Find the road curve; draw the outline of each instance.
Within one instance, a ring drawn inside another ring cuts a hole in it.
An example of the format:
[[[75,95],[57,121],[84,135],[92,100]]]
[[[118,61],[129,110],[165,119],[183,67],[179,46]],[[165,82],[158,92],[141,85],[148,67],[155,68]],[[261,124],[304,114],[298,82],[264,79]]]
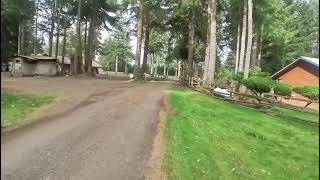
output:
[[[161,107],[161,99],[165,91],[171,87],[171,84],[149,83],[125,83],[121,86],[107,89],[105,91],[93,94],[78,108],[61,116],[42,123],[36,123],[32,126],[16,130],[2,137],[1,148],[1,179],[6,180],[107,180],[138,180],[143,179],[152,147],[153,139],[155,135],[158,117],[158,113]]]

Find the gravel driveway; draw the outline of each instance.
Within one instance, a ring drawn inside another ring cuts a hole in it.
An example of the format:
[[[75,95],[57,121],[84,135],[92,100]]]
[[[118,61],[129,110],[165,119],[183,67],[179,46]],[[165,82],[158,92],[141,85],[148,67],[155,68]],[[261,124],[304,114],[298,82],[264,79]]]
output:
[[[161,107],[161,100],[164,94],[172,85],[168,83],[144,83],[90,79],[56,78],[7,78],[1,80],[2,88],[9,90],[21,90],[29,92],[53,95],[62,95],[66,98],[43,114],[42,120],[3,135],[1,145],[1,179],[60,180],[127,180],[144,179],[158,121],[158,113]]]

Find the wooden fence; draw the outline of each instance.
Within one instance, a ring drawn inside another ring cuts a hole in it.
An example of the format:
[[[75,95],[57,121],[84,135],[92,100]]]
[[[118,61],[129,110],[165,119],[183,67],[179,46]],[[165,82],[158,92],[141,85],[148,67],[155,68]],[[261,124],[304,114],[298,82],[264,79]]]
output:
[[[258,96],[250,94],[237,92],[232,90],[232,88],[228,88],[228,94],[214,91],[214,84],[209,83],[205,81],[193,78],[190,80],[182,78],[180,78],[179,81],[181,85],[187,86],[196,89],[197,91],[201,91],[201,89],[206,90],[209,94],[217,96],[226,98],[227,99],[231,99],[235,101],[240,101],[238,100],[244,98],[257,100],[259,104],[264,103],[269,103],[267,104],[274,103],[278,103],[285,104],[281,102],[281,99],[292,100],[303,102],[307,103],[306,104],[302,109],[307,108],[310,104],[315,103],[319,103],[319,100],[314,100],[298,98],[286,96],[276,95],[277,94],[265,93],[261,95],[263,96]],[[225,97],[228,96],[230,97]]]

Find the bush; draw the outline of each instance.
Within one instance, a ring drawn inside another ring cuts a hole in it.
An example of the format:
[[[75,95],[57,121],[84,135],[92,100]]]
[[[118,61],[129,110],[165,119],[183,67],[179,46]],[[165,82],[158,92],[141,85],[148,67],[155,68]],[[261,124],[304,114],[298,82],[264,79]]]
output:
[[[235,72],[232,76],[232,80],[236,81],[240,83],[243,79],[243,75],[244,74],[240,73],[235,74]]]
[[[266,72],[262,72],[261,69],[262,68],[256,67],[252,68],[251,68],[249,73],[249,77],[268,77],[269,75],[270,74]]]
[[[317,86],[305,86],[303,87],[299,87],[293,88],[293,91],[312,100],[318,100],[319,98],[319,87]]]
[[[274,94],[278,95],[287,96],[291,96],[291,91],[292,93],[291,87],[290,85],[282,83],[278,83],[273,86],[274,90]]]
[[[232,79],[233,73],[232,71],[226,68],[219,68],[217,72],[217,79],[230,80]]]
[[[249,78],[242,80],[241,83],[242,84],[252,91],[255,95],[257,95],[261,96],[262,93],[269,93],[274,83],[270,78],[262,77],[249,77]]]

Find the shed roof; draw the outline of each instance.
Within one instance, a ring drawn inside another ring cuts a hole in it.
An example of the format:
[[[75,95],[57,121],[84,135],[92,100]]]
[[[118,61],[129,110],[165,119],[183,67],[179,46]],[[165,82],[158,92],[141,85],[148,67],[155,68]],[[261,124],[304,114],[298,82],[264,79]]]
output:
[[[36,55],[27,56],[25,55],[17,55],[17,57],[21,57],[32,60],[55,60],[55,58],[53,57],[48,56]]]
[[[66,57],[64,57],[64,64],[71,64],[71,62],[70,58]],[[58,62],[61,63],[62,63],[62,56],[57,56]]]
[[[92,61],[92,67],[102,68],[103,66],[96,61]]]
[[[100,68],[104,67],[98,63],[99,62],[93,61],[92,62],[92,67]],[[71,62],[71,59],[67,57],[65,57],[64,60],[64,64],[69,64],[70,66]],[[62,56],[57,56],[57,59],[59,63],[62,63]]]
[[[272,76],[273,79],[278,77],[283,74],[291,68],[300,61],[302,61],[306,62],[316,68],[319,68],[319,60],[318,58],[314,58],[301,56],[302,57],[300,57],[292,62],[288,65],[283,68],[274,74]]]
[[[21,57],[31,60],[35,61],[42,60],[56,60],[56,58],[50,56],[36,55],[27,56],[23,55],[17,55],[17,57]],[[92,61],[92,67],[100,68],[104,67],[102,65],[95,61]],[[71,59],[67,57],[65,57],[64,60],[64,64],[71,64]],[[62,63],[62,56],[57,56],[57,61],[58,63]]]
[[[301,56],[302,59],[309,62],[315,64],[313,65],[319,66],[319,59],[318,58],[314,58]]]

